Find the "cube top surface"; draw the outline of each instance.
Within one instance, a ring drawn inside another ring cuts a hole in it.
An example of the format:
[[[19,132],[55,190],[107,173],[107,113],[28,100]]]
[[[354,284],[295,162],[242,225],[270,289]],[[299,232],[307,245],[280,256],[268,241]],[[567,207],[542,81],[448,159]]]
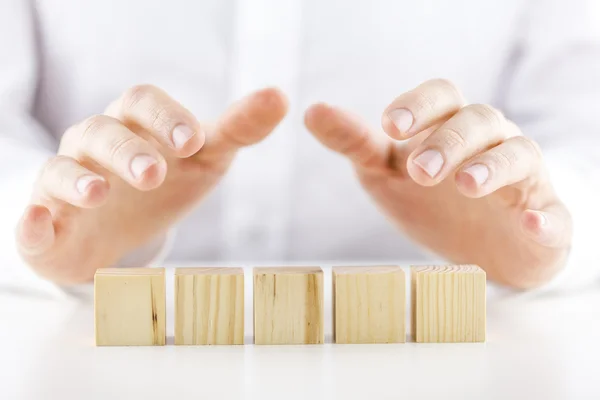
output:
[[[338,275],[349,274],[382,274],[389,273],[402,272],[402,268],[398,266],[340,266],[338,267],[333,267],[332,269],[334,274]]]
[[[485,271],[476,265],[449,265],[441,266],[412,266],[412,273],[449,273],[456,274],[469,273],[467,274],[478,273],[485,274]]]
[[[165,268],[101,268],[96,271],[95,275],[98,276],[110,275],[112,276],[116,275],[133,276],[158,276],[165,275]]]
[[[261,275],[284,274],[291,274],[289,275],[298,274],[322,274],[323,270],[319,267],[255,267],[253,271],[255,275]]]
[[[191,268],[175,268],[175,276],[190,275],[243,275],[243,268],[235,267],[195,267]]]

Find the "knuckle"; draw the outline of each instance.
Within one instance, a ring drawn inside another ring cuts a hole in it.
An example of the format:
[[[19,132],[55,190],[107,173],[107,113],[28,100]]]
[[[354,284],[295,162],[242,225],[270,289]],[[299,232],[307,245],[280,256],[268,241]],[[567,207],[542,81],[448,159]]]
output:
[[[159,91],[157,87],[150,85],[137,85],[127,90],[123,96],[122,105],[123,109],[122,112],[127,113],[127,110],[131,110],[138,109],[133,114],[138,115],[135,117],[142,126],[153,131],[167,135],[176,123],[175,112],[173,108],[163,101],[161,96],[158,95]]]
[[[467,107],[467,111],[484,124],[488,125],[495,129],[500,129],[505,119],[503,114],[495,108],[486,104],[474,104]]]
[[[429,84],[441,91],[449,93],[456,95],[460,94],[459,93],[458,87],[451,81],[447,79],[443,78],[436,78],[429,81]]]
[[[468,148],[469,144],[468,142],[466,133],[462,129],[458,128],[452,128],[448,127],[442,129],[440,137],[441,145],[445,148],[451,150],[457,148],[461,148],[463,149]]]
[[[41,175],[42,178],[52,175],[66,163],[68,163],[71,159],[66,156],[58,155],[51,158],[46,162],[42,168]]]
[[[438,103],[457,103],[461,104],[464,102],[463,97],[458,88],[454,83],[446,79],[440,78],[436,78],[426,82],[415,90],[415,95],[416,111],[420,113],[426,113],[434,111],[438,108]]]
[[[155,86],[147,84],[142,84],[140,85],[136,85],[128,89],[123,93],[122,98],[122,104],[124,109],[129,109],[133,108],[144,100],[151,96],[155,93],[157,89]]]
[[[518,160],[518,158],[515,152],[505,149],[503,150],[494,151],[489,153],[491,164],[497,170],[504,170],[509,169],[515,165]]]
[[[150,107],[149,112],[149,120],[151,128],[156,131],[161,133],[168,134],[174,124],[174,120],[172,117],[172,112],[168,108],[161,106]]]
[[[48,160],[44,165],[38,177],[38,190],[47,191],[51,187],[55,188],[56,186],[61,187],[66,186],[65,182],[68,180],[65,168],[70,165],[75,161],[69,157],[61,155],[58,155]]]
[[[418,114],[427,114],[431,112],[435,109],[437,101],[436,92],[418,90],[415,94],[415,106],[414,111]]]
[[[535,158],[540,159],[542,158],[542,152],[541,148],[537,142],[530,138],[525,136],[519,136],[514,138],[514,140],[516,140],[522,144]]]
[[[446,97],[448,97],[459,103],[464,103],[463,96],[457,85],[453,82],[447,79],[443,78],[437,78],[430,81],[433,86],[437,89],[438,93],[442,94]]]
[[[130,137],[122,136],[115,140],[110,145],[108,152],[109,159],[115,161],[127,158],[125,157],[129,153],[133,151],[129,150],[133,147],[137,147],[138,141],[137,137]]]
[[[109,125],[113,123],[113,121],[110,117],[103,115],[94,115],[84,120],[81,126],[80,137],[80,141],[85,141],[89,138],[95,136]]]

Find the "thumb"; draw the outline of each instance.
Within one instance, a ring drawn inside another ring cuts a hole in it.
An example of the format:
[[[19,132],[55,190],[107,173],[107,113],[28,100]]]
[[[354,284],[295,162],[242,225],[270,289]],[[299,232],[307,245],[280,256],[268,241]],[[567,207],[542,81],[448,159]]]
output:
[[[395,169],[396,166],[391,164],[395,158],[393,142],[385,134],[378,132],[373,132],[368,126],[355,116],[339,109],[323,103],[319,103],[310,107],[305,114],[305,124],[309,131],[326,147],[347,157],[358,166],[370,169]]]
[[[287,97],[277,88],[267,88],[255,92],[243,98],[229,107],[215,125],[207,134],[205,146],[198,153],[199,157],[223,156],[234,152],[243,147],[252,145],[261,141],[280,123],[287,113],[288,109]]]
[[[304,123],[310,132],[326,147],[347,157],[358,166],[366,168],[383,169],[388,167],[392,142],[387,136],[373,132],[368,126],[355,116],[330,105],[318,102],[308,109],[304,117]]]

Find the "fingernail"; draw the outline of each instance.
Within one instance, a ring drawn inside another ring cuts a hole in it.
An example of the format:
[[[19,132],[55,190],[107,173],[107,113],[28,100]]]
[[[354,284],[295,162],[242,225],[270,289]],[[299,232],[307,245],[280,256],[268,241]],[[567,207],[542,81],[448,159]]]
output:
[[[543,226],[547,225],[548,221],[546,217],[543,212],[538,211],[534,210],[527,210],[523,213],[522,220],[523,224],[528,232],[534,232],[539,233],[539,228],[543,227]]]
[[[489,170],[487,166],[483,164],[473,164],[462,171],[471,176],[478,186],[483,185],[487,180],[489,176]]]
[[[79,178],[76,182],[76,188],[79,193],[83,195],[86,194],[87,191],[91,183],[92,183],[96,181],[104,181],[101,177],[89,175],[87,175]]]
[[[543,212],[531,210],[535,214],[539,217],[539,225],[541,226],[545,226],[548,222],[546,215]]]
[[[522,215],[522,223],[525,229],[525,231],[531,238],[535,240],[539,243],[543,245],[549,244],[552,236],[553,235],[549,235],[548,224],[548,219],[544,212],[539,211],[535,210],[526,210]]]
[[[175,148],[179,149],[183,148],[188,141],[193,137],[195,133],[192,129],[185,125],[178,125],[173,129],[172,136],[172,140]]]
[[[439,172],[443,166],[444,160],[440,152],[433,150],[426,150],[414,159],[413,162],[420,167],[433,179]]]
[[[131,162],[130,168],[132,174],[135,179],[140,179],[143,175],[148,169],[148,168],[157,163],[157,160],[152,157],[148,155],[137,155]]]
[[[402,108],[403,109],[395,109],[388,112],[388,116],[393,123],[396,127],[401,133],[405,134],[409,131],[413,124],[414,120],[413,115],[410,110]]]

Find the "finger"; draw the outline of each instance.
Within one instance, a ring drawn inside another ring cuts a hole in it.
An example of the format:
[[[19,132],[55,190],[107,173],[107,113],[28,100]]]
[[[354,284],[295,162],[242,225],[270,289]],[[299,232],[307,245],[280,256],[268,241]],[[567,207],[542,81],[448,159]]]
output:
[[[345,156],[359,166],[367,168],[386,168],[391,147],[391,140],[382,134],[378,135],[370,130],[366,125],[355,116],[327,104],[320,103],[312,106],[305,112],[305,125],[309,130],[324,146]]]
[[[20,253],[26,256],[34,256],[42,254],[51,248],[54,242],[55,236],[51,213],[47,208],[40,205],[31,205],[25,211],[18,224],[16,234],[17,245]]]
[[[520,220],[522,230],[526,235],[538,244],[545,247],[556,248],[560,248],[569,247],[572,235],[572,220],[568,211],[562,204],[557,204],[546,208],[542,210],[526,210],[522,212]]]
[[[81,162],[89,159],[114,173],[140,190],[149,190],[157,187],[164,181],[167,167],[165,159],[156,148],[124,126],[116,119],[103,115],[97,115],[71,128],[65,134],[61,146],[61,153],[74,157]]]
[[[517,127],[505,119],[500,112],[486,105],[469,105],[461,110],[439,128],[428,136],[413,152],[409,157],[407,163],[408,172],[415,182],[424,186],[432,186],[444,180],[448,175],[452,173],[463,163],[477,154],[499,144],[508,137],[514,136],[520,133]]]
[[[85,168],[72,158],[64,156],[57,156],[47,162],[43,169],[36,186],[36,195],[46,198],[57,199],[78,207],[87,208],[99,207],[107,199],[108,191],[108,185],[103,177]]]
[[[499,145],[478,155],[467,162],[456,174],[455,180],[458,188],[465,196],[476,198],[483,197],[503,187],[517,183],[536,175],[543,165],[542,153],[537,144],[529,138],[522,136],[517,136],[508,139]]]
[[[279,90],[275,88],[268,88],[253,93],[234,104],[227,110],[217,123],[215,127],[208,132],[206,144],[197,155],[207,158],[214,156],[220,156],[234,152],[243,147],[252,145],[261,141],[280,123],[287,113],[288,105],[285,95]]]
[[[160,89],[151,85],[139,85],[128,90],[116,101],[107,107],[106,114],[122,121],[124,125],[135,131],[139,129],[147,132],[176,156],[181,157],[188,157],[198,152],[205,142],[205,134],[203,128],[193,115],[179,103],[173,99],[166,93]]]
[[[463,96],[454,84],[444,79],[434,79],[426,82],[396,98],[385,110],[382,117],[382,128],[391,137],[395,139],[406,139],[424,130],[449,118],[461,109],[465,103]]]

